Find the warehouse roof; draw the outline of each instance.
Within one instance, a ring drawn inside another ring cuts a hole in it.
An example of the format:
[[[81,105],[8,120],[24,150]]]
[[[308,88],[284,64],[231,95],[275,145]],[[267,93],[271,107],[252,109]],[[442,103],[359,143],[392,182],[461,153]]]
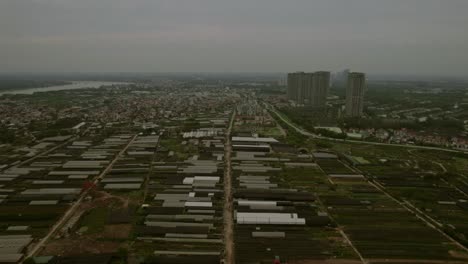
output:
[[[250,142],[267,143],[275,143],[279,142],[279,141],[273,138],[254,137],[232,137],[232,141],[245,142]]]

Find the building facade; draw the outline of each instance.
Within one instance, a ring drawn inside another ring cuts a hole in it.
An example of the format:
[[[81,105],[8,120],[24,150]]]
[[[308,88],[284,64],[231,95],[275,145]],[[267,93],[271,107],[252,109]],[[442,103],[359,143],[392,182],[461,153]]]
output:
[[[294,101],[298,105],[305,105],[315,107],[321,107],[325,106],[329,88],[330,84],[330,72],[319,71],[321,72],[309,73],[301,72],[289,73],[287,82],[288,86],[287,91],[287,96],[289,100]]]
[[[330,72],[322,71],[318,71],[320,72],[315,72],[313,75],[313,83],[312,88],[313,92],[310,97],[310,101],[309,104],[313,106],[317,106],[320,107],[325,106],[327,97],[329,93],[330,81]]]
[[[364,107],[364,97],[366,82],[366,78],[364,73],[352,72],[348,74],[348,81],[346,93],[346,116],[351,117],[358,117],[362,116]]]

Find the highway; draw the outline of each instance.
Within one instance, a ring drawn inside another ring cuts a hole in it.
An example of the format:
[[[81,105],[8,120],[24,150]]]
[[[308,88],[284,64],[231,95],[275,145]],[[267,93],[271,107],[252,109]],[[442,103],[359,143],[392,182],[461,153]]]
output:
[[[349,143],[365,144],[374,145],[389,146],[409,148],[418,149],[435,150],[456,153],[464,153],[461,151],[451,149],[436,147],[423,146],[413,145],[398,144],[384,143],[368,141],[360,140],[338,139],[327,137],[322,136],[311,133],[304,129],[291,122],[292,121],[285,119],[271,104],[264,103],[267,109],[271,111],[279,118],[288,125],[299,133],[305,136],[308,136],[313,138],[327,140],[336,142]]]

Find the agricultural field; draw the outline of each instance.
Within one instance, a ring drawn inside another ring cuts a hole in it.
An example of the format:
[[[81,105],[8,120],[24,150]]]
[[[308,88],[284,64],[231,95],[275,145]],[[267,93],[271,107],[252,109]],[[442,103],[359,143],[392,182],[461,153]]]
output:
[[[86,182],[92,182],[102,172],[106,169],[110,162],[128,141],[130,137],[115,135],[107,137],[99,134],[94,134],[78,140],[70,137],[59,137],[47,139],[37,146],[49,146],[45,149],[41,149],[42,153],[6,169],[1,173],[2,185],[0,192],[0,236],[12,237],[31,237],[30,242],[25,247],[34,248],[39,241],[50,232],[51,227],[55,225],[73,203],[79,199]],[[102,214],[104,210],[92,210],[93,206],[83,206],[82,212],[88,215],[81,220],[90,232],[102,232],[100,224],[106,216]],[[75,236],[76,225],[65,226],[58,230],[56,236],[63,239]],[[56,254],[58,249],[51,244],[44,248],[42,254]],[[76,218],[77,222],[81,219],[81,215]]]
[[[243,98],[236,106],[230,103],[199,106],[191,101],[204,93],[194,93],[187,97],[191,106],[196,105],[188,114],[176,115],[171,111],[163,112],[159,123],[140,122],[97,125],[71,136],[45,138],[21,148],[10,145],[1,145],[0,202],[0,254],[11,237],[20,242],[18,261],[33,251],[35,256],[56,256],[55,260],[70,261],[74,258],[104,263],[218,263],[222,261],[251,264],[271,263],[276,259],[288,263],[371,264],[406,263],[459,264],[468,262],[468,240],[468,157],[461,153],[388,146],[367,145],[341,141],[328,141],[302,135],[278,121],[248,94],[232,98]]]
[[[376,188],[365,198],[369,208],[356,210],[365,217],[358,216],[354,217],[358,222],[362,222],[369,217],[369,224],[378,222],[373,216],[388,220],[379,225],[379,230],[371,230],[367,227],[363,231],[368,234],[387,234],[393,236],[392,240],[404,245],[408,243],[416,244],[418,248],[428,248],[428,250],[410,250],[409,245],[406,253],[397,247],[394,252],[400,252],[403,258],[420,258],[448,260],[457,258],[457,247],[446,242],[447,238],[425,225],[421,226],[421,220],[409,215],[407,210],[402,212],[401,203],[412,210],[420,211],[423,217],[459,242],[465,244],[467,214],[464,208],[464,202],[467,198],[466,194],[459,190],[456,183],[461,175],[451,173],[449,168],[462,158],[452,154],[440,153],[435,154],[429,151],[399,149],[400,155],[397,155],[398,149],[392,147],[348,145],[348,154],[363,157],[367,160],[373,160],[368,164],[350,164],[355,166],[355,170],[366,175],[371,182],[366,184],[365,189],[376,185],[390,194],[396,200],[386,205],[380,205],[383,197],[379,190],[379,202],[373,202],[376,197]],[[345,224],[349,221],[353,225],[352,211],[347,208],[345,213],[337,209],[336,218],[337,222]],[[362,238],[355,233],[359,228],[352,227],[350,233],[350,240]],[[368,212],[370,207],[375,211],[378,207],[385,208],[385,212]],[[351,190],[347,190],[347,199],[357,195]],[[369,257],[376,258],[380,257],[371,250]],[[344,184],[342,188],[338,183],[338,190],[349,188],[348,184]],[[444,243],[446,247],[437,249],[440,243]],[[384,250],[382,254],[391,254],[391,250]],[[397,219],[396,223],[391,223],[390,219]],[[359,250],[361,243],[357,242],[356,245]],[[413,231],[419,235],[410,235]],[[402,238],[397,238],[400,231]],[[391,249],[393,245],[385,244]],[[392,243],[389,238],[386,243]],[[363,255],[367,255],[364,250]],[[431,252],[430,256],[427,251]],[[421,238],[419,242],[417,238]]]
[[[433,151],[417,150],[391,146],[379,146],[349,143],[328,142],[324,143],[320,140],[309,140],[306,145],[308,149],[317,153],[314,160],[317,168],[286,169],[281,173],[291,187],[314,192],[317,204],[321,204],[338,230],[345,235],[362,258],[370,263],[397,263],[401,262],[410,263],[437,261],[441,263],[466,263],[468,255],[456,242],[465,243],[467,216],[465,204],[467,197],[464,191],[466,182],[464,177],[468,160],[466,156],[457,154]],[[438,227],[432,229],[425,221]],[[308,178],[314,183],[308,186]]]
[[[168,263],[172,261],[176,263],[219,263],[224,248],[222,236],[223,228],[223,184],[224,128],[228,120],[226,115],[195,118],[197,124],[216,119],[219,128],[208,130],[198,129],[199,125],[192,125],[191,130],[180,133],[170,132],[162,135],[156,152],[151,163],[151,168],[147,178],[142,205],[138,210],[135,217],[133,235],[134,242],[131,249],[135,254],[144,258],[153,263]],[[197,136],[215,133],[215,137],[198,139]]]
[[[237,142],[233,142],[234,151],[232,155],[232,175],[234,191],[235,253],[236,263],[271,263],[276,256],[288,263],[311,263],[334,259],[342,261],[336,263],[359,263],[359,259],[355,252],[340,233],[324,207],[317,198],[316,194],[322,191],[327,191],[331,185],[324,172],[313,160],[312,155],[301,155],[295,152],[285,151],[272,152],[236,150],[236,146],[248,143],[241,140],[251,140],[240,137]],[[234,134],[242,132],[241,127],[235,126]],[[291,150],[291,148],[278,146],[277,149]],[[270,145],[282,144],[278,142]]]

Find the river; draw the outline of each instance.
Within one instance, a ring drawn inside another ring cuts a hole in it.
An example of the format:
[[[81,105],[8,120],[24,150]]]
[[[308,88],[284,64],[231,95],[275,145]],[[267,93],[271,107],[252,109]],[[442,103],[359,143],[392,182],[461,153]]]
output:
[[[0,92],[0,96],[4,94],[32,94],[36,92],[46,92],[53,91],[68,90],[88,88],[98,88],[102,86],[116,85],[123,84],[127,84],[129,83],[121,82],[114,82],[94,81],[73,81],[71,84],[55,86],[46,87],[30,88],[14,90],[12,90]]]

